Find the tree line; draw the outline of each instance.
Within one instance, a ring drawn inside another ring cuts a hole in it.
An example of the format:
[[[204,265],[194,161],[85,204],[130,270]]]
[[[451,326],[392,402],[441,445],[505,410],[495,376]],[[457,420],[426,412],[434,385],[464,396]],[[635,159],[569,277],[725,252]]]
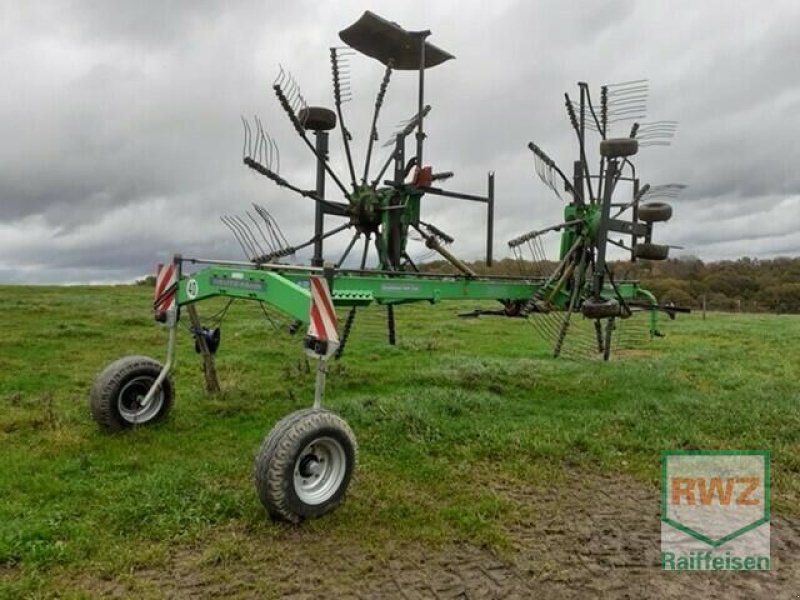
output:
[[[705,262],[693,255],[662,261],[612,262],[612,270],[617,280],[635,279],[641,281],[642,285],[654,293],[661,303],[672,302],[680,307],[701,308],[705,300],[707,310],[786,313],[800,314],[800,258],[759,259],[746,257],[735,260]],[[490,269],[481,261],[467,263],[476,273],[503,276],[547,276],[556,265],[555,261],[534,263],[507,258],[496,262]],[[419,266],[420,270],[428,272],[455,272],[446,261],[432,261]]]

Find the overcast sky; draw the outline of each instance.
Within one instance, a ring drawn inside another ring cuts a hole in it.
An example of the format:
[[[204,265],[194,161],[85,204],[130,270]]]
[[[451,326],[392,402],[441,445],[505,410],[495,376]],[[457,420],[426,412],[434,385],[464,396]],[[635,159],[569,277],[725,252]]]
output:
[[[393,2],[107,1],[24,2],[0,0],[0,132],[0,282],[90,282],[131,280],[174,254],[242,259],[242,251],[218,217],[244,213],[254,201],[268,208],[293,244],[312,235],[313,202],[279,188],[241,164],[241,116],[258,114],[280,147],[281,174],[304,189],[314,187],[314,159],[291,128],[269,88],[281,65],[291,70],[310,104],[333,107],[328,47],[341,44],[337,34],[369,9],[409,29],[431,29],[431,41],[457,57],[427,72],[426,96],[433,109],[427,122],[426,163],[456,173],[447,188],[484,194],[486,171],[496,171],[496,254],[505,255],[508,238],[558,221],[564,204],[538,180],[527,144],[533,140],[569,171],[577,147],[564,110],[563,92],[576,93],[576,81],[588,81],[597,96],[601,84],[644,78],[650,81],[647,121],[671,119],[681,123],[672,146],[643,148],[636,160],[641,179],[654,185],[679,181],[689,186],[674,204],[676,217],[658,230],[658,241],[684,246],[683,252],[707,259],[800,254],[800,173],[797,139],[800,123],[800,2],[673,1],[521,1]],[[481,206],[432,196],[423,201],[424,218],[457,237],[452,251],[468,259],[481,257],[485,216]],[[383,68],[377,61],[359,56],[352,58],[353,101],[344,106],[358,165],[363,162],[371,109]],[[381,141],[415,111],[416,79],[411,72],[396,72],[380,120]],[[338,130],[331,139],[334,166],[344,174]],[[333,239],[327,251],[335,259],[349,238],[346,234]],[[330,182],[329,198],[340,200]],[[627,134],[629,122],[616,131]]]

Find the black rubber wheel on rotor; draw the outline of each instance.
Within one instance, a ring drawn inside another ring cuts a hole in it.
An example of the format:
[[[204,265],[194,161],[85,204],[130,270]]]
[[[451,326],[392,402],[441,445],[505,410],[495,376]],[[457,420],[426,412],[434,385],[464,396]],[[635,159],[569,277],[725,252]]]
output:
[[[663,202],[647,202],[638,206],[638,219],[645,222],[663,222],[667,221],[672,217],[673,211],[672,207],[670,204]]]
[[[600,155],[607,158],[619,158],[634,155],[638,152],[638,140],[635,138],[609,138],[611,139],[602,140],[600,144]]]
[[[638,258],[646,260],[666,260],[669,255],[669,246],[649,243],[640,243],[635,246],[634,255]]]
[[[297,118],[306,130],[315,131],[327,131],[336,128],[336,115],[332,110],[322,107],[317,107],[311,106],[300,110],[298,113]]]
[[[319,517],[335,509],[343,500],[357,463],[357,446],[353,432],[342,418],[326,409],[311,409],[298,410],[285,417],[274,426],[261,445],[254,462],[254,480],[259,499],[272,520],[281,520],[297,523],[307,518]],[[330,497],[319,503],[311,504],[301,500],[295,487],[295,469],[303,451],[316,440],[325,438],[333,439],[342,447],[345,457],[344,476]]]
[[[513,300],[502,300],[504,314],[509,317],[515,317],[519,316],[522,312],[524,302],[521,301]]]
[[[585,300],[581,308],[581,312],[586,318],[595,319],[604,319],[619,316],[621,311],[620,305],[618,301],[614,299],[604,301]]]
[[[161,387],[161,405],[156,412],[141,420],[129,420],[120,411],[120,395],[130,383],[138,380],[142,391],[147,381],[154,382],[162,370],[162,365],[151,357],[135,355],[122,358],[111,363],[96,376],[89,394],[89,406],[93,420],[101,427],[109,431],[118,431],[136,426],[150,425],[164,419],[171,409],[174,398],[174,386],[170,376],[166,378]]]

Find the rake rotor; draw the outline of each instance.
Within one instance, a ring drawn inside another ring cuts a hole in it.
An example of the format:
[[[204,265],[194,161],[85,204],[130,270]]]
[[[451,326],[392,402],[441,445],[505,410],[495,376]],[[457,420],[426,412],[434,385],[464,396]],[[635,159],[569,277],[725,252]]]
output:
[[[578,155],[571,180],[549,155],[533,142],[529,144],[538,177],[561,199],[565,193],[568,201],[562,223],[523,234],[508,242],[519,263],[521,271],[542,278],[543,283],[526,303],[506,306],[506,312],[528,315],[535,328],[551,345],[554,356],[596,354],[608,358],[614,341],[624,329],[643,339],[649,335],[658,335],[654,323],[632,318],[636,313],[658,309],[644,291],[638,300],[631,282],[616,281],[607,259],[608,245],[626,250],[632,259],[664,260],[670,247],[652,243],[653,223],[668,221],[672,214],[671,206],[653,199],[673,197],[684,187],[677,184],[658,186],[641,185],[632,158],[640,147],[669,144],[677,129],[676,121],[634,122],[626,138],[610,138],[611,124],[643,118],[646,114],[647,80],[636,80],[601,86],[598,106],[593,103],[588,84],[580,82],[576,101],[565,93],[565,105],[569,122],[578,140]],[[589,166],[587,132],[596,134],[600,142],[598,172],[592,173]],[[558,261],[548,261],[546,257],[547,234],[560,232],[561,240]],[[630,184],[631,199],[622,201],[615,199],[620,182]],[[582,319],[572,318],[579,312]]]
[[[493,178],[489,176],[489,194],[485,197],[453,192],[434,187],[434,183],[452,177],[452,172],[436,173],[423,163],[424,121],[432,108],[424,103],[424,71],[454,57],[426,41],[430,32],[410,32],[368,11],[358,21],[339,34],[346,46],[329,48],[334,110],[309,105],[295,77],[282,67],[272,85],[278,103],[300,138],[317,160],[317,179],[314,189],[307,189],[290,182],[279,174],[280,151],[258,117],[242,120],[244,132],[243,163],[277,185],[316,202],[315,234],[302,244],[290,245],[282,236],[276,236],[274,220],[267,212],[223,217],[223,222],[233,234],[248,259],[260,264],[293,255],[300,250],[313,245],[312,265],[321,266],[324,261],[324,240],[349,229],[349,237],[342,254],[331,261],[339,268],[347,261],[358,261],[360,271],[372,269],[382,272],[417,271],[417,266],[411,256],[410,244],[420,242],[428,252],[434,252],[467,275],[475,274],[447,248],[455,239],[433,224],[421,221],[421,199],[424,193],[486,203],[489,213],[489,230],[487,234],[487,263],[491,264],[491,229],[493,206]],[[384,73],[378,85],[370,120],[362,167],[356,168],[352,133],[345,124],[344,106],[353,98],[350,80],[352,58],[357,52],[376,59],[384,65]],[[379,140],[379,122],[392,77],[399,71],[417,71],[419,82],[417,109],[381,146],[390,148],[388,156],[379,163],[374,162],[375,147]],[[339,177],[329,162],[329,133],[338,123],[347,166],[346,177]],[[391,344],[395,338],[394,306],[387,305],[387,327]],[[326,197],[326,182],[331,179],[343,199],[334,201]],[[414,133],[417,142],[415,156],[406,159],[406,141]],[[347,222],[331,229],[325,229],[326,216],[344,218]],[[347,332],[352,327],[355,314],[354,308],[345,321]]]

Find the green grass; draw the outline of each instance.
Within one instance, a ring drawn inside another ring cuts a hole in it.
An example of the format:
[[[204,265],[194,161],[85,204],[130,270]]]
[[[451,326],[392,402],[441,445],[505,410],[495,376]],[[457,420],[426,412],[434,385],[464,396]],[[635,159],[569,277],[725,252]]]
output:
[[[466,306],[443,305],[399,307],[398,347],[389,347],[378,337],[359,336],[360,318],[356,318],[354,341],[329,378],[326,403],[351,423],[360,444],[360,467],[346,504],[329,517],[301,526],[315,534],[365,540],[378,548],[388,540],[411,540],[434,544],[457,540],[503,548],[503,521],[513,518],[516,508],[486,485],[497,479],[530,487],[557,479],[565,469],[625,473],[654,484],[659,476],[659,453],[666,448],[767,448],[772,451],[775,511],[800,514],[799,317],[713,314],[705,322],[693,314],[667,326],[668,337],[610,362],[553,360],[528,323],[515,319],[457,320],[454,314]],[[218,366],[224,392],[214,398],[204,395],[200,365],[188,334],[181,335],[176,374],[177,404],[166,423],[117,435],[102,434],[89,417],[85,396],[96,372],[113,359],[129,354],[148,354],[162,361],[167,332],[153,324],[148,310],[151,289],[135,287],[0,287],[0,303],[6,314],[0,348],[0,596],[45,595],[84,573],[109,579],[160,563],[173,549],[213,538],[217,532],[236,530],[280,543],[294,529],[268,522],[254,492],[250,474],[255,450],[270,427],[288,412],[311,404],[314,372],[307,369],[297,338],[274,331],[256,305],[235,303],[224,324]],[[214,562],[236,560],[237,548],[222,537],[203,559]],[[201,316],[221,307],[220,301],[200,305]]]

